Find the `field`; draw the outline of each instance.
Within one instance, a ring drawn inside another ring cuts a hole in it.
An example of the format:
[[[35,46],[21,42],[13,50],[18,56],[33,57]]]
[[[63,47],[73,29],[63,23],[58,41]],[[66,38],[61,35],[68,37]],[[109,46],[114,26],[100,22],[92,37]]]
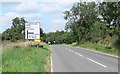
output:
[[[22,46],[18,44],[19,45],[13,45],[12,47],[8,48],[9,47],[9,43],[7,48],[6,46],[4,50],[3,48],[2,59],[2,71],[5,72],[50,72],[50,50],[48,48],[50,47],[46,44],[45,43],[43,48],[39,47],[41,48],[34,47]]]

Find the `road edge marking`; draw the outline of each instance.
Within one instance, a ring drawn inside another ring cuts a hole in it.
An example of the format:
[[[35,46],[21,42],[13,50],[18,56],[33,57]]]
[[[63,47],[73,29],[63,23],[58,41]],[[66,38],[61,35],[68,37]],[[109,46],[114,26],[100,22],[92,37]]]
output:
[[[116,59],[120,58],[119,56],[114,55],[102,52],[94,50],[89,49],[89,48],[78,47],[70,46],[70,45],[67,47],[79,48],[79,49],[83,49],[94,52],[104,55],[111,56],[109,57],[118,58]],[[66,46],[67,46],[67,45],[66,44]]]
[[[52,72],[52,74],[53,74],[53,61],[52,61],[52,51],[50,50],[50,64],[51,64],[51,72]],[[51,45],[50,45],[51,46]],[[51,49],[51,48],[50,48]]]
[[[50,56],[51,62],[51,72],[53,72],[53,64],[52,59],[52,55]]]
[[[86,59],[90,61],[91,61],[103,67],[107,68],[108,67],[100,63],[89,58]]]
[[[84,48],[80,47],[80,48],[90,51],[95,52],[100,54],[105,55],[116,58],[120,58],[120,57],[110,54],[98,51],[89,49],[88,48]]]

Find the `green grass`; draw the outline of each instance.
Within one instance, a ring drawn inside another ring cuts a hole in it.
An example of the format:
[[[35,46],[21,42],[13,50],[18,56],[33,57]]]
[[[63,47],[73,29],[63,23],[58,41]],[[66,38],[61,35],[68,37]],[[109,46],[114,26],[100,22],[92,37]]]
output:
[[[87,48],[99,51],[106,53],[112,54],[115,55],[119,55],[120,57],[120,50],[113,48],[105,48],[107,47],[103,44],[97,44],[87,43],[83,43],[85,44],[81,44],[80,47]]]
[[[110,49],[108,46],[108,48],[103,44],[99,44],[87,43],[88,42],[85,43],[80,45],[76,45],[76,43],[68,44],[64,44],[66,45],[76,47],[88,48],[89,49],[99,51],[105,53],[112,54],[113,55],[120,56],[120,50],[115,48],[110,47]]]
[[[5,72],[50,72],[50,52],[48,48],[48,44],[47,46],[45,43],[44,48],[28,47],[22,47],[18,46],[10,49],[7,51],[3,52],[2,57],[2,71]]]

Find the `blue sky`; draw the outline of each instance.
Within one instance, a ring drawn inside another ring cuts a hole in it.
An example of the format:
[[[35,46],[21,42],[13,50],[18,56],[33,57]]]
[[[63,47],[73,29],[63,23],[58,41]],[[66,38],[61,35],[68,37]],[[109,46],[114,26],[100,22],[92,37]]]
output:
[[[25,1],[21,0],[7,0],[0,2],[0,29],[0,33],[1,33],[6,30],[6,29],[11,27],[12,24],[11,20],[16,17],[25,17],[25,20],[29,22],[40,22],[42,28],[45,33],[57,31],[55,30],[64,30],[66,21],[64,20],[64,16],[63,12],[66,10],[69,10],[75,2],[78,2],[79,0],[51,0],[47,1],[49,0],[23,0]]]

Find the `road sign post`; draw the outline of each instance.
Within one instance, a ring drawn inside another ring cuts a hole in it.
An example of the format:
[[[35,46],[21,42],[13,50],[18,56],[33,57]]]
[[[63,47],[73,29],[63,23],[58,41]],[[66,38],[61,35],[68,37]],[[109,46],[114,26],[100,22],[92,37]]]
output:
[[[30,40],[35,40],[33,41],[38,40],[37,43],[37,48],[39,44],[38,43],[39,39],[40,41],[40,23],[38,22],[27,22],[25,25],[25,39]]]
[[[26,23],[25,28],[25,39],[40,39],[40,23],[38,22],[28,22],[30,23]]]

